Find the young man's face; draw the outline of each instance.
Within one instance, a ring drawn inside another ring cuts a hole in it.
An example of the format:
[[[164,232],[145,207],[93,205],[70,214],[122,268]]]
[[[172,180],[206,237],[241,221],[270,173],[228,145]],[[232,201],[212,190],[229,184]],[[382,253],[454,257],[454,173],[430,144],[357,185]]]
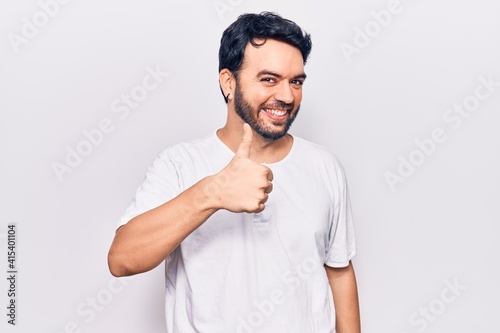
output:
[[[264,138],[270,141],[278,139],[284,136],[298,113],[302,97],[302,85],[305,79],[303,60],[301,52],[296,48],[285,43],[270,39],[257,49],[250,44],[246,46],[243,64],[238,74],[235,91],[235,110],[237,114]]]

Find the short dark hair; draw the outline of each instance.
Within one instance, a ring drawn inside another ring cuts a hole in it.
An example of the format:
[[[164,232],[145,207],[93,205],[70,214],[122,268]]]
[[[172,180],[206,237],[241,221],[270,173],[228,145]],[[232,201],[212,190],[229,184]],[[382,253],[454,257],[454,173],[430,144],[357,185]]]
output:
[[[265,43],[267,39],[271,39],[283,42],[299,49],[302,55],[304,64],[306,64],[308,58],[312,47],[312,43],[310,35],[303,31],[297,24],[290,20],[286,19],[275,13],[267,12],[263,12],[259,14],[243,14],[224,31],[221,40],[219,51],[219,72],[225,68],[231,71],[236,77],[242,65],[246,46],[249,42],[255,47],[259,47]],[[257,43],[255,39],[263,39],[263,43]],[[227,98],[223,95],[227,104]]]

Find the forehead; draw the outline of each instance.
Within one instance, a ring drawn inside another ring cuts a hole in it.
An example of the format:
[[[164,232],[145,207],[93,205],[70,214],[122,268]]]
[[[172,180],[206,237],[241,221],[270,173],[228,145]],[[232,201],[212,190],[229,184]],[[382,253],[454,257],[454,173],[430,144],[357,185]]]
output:
[[[272,71],[283,75],[292,77],[303,74],[304,70],[303,58],[299,49],[286,43],[271,39],[267,39],[264,44],[256,47],[249,42],[246,47],[241,71],[251,72],[258,72],[265,69],[266,70]],[[256,44],[261,44],[265,40],[256,40]]]

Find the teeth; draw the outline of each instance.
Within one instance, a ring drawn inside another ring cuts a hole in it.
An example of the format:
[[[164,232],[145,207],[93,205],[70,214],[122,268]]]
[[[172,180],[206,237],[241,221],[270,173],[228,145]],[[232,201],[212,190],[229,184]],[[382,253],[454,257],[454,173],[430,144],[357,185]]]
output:
[[[284,110],[268,109],[265,110],[269,111],[267,112],[273,115],[274,116],[284,116],[287,112],[288,111]]]

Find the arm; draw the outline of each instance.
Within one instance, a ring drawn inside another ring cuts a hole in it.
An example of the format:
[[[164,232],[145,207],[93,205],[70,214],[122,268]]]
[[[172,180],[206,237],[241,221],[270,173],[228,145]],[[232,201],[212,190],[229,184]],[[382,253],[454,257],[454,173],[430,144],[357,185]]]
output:
[[[118,229],[108,254],[108,263],[111,273],[115,276],[126,276],[144,272],[152,269],[158,265],[192,232],[208,219],[216,210],[211,197],[202,194],[204,186],[210,186],[212,179],[208,176],[173,199],[156,208],[146,212],[134,218]],[[193,202],[197,203],[193,208]]]
[[[108,254],[108,263],[111,273],[115,276],[125,276],[141,273],[155,268],[191,233],[204,223],[214,213],[220,209],[225,209],[235,212],[259,212],[263,210],[269,193],[272,189],[272,174],[270,169],[249,159],[250,148],[252,141],[252,130],[245,123],[243,139],[235,155],[228,165],[218,174],[206,177],[171,200],[134,218],[118,229]]]
[[[336,314],[336,329],[338,333],[361,333],[360,322],[360,317],[358,296],[356,280],[353,266],[350,261],[348,267],[338,268],[333,268],[325,265],[326,272],[333,295]]]

